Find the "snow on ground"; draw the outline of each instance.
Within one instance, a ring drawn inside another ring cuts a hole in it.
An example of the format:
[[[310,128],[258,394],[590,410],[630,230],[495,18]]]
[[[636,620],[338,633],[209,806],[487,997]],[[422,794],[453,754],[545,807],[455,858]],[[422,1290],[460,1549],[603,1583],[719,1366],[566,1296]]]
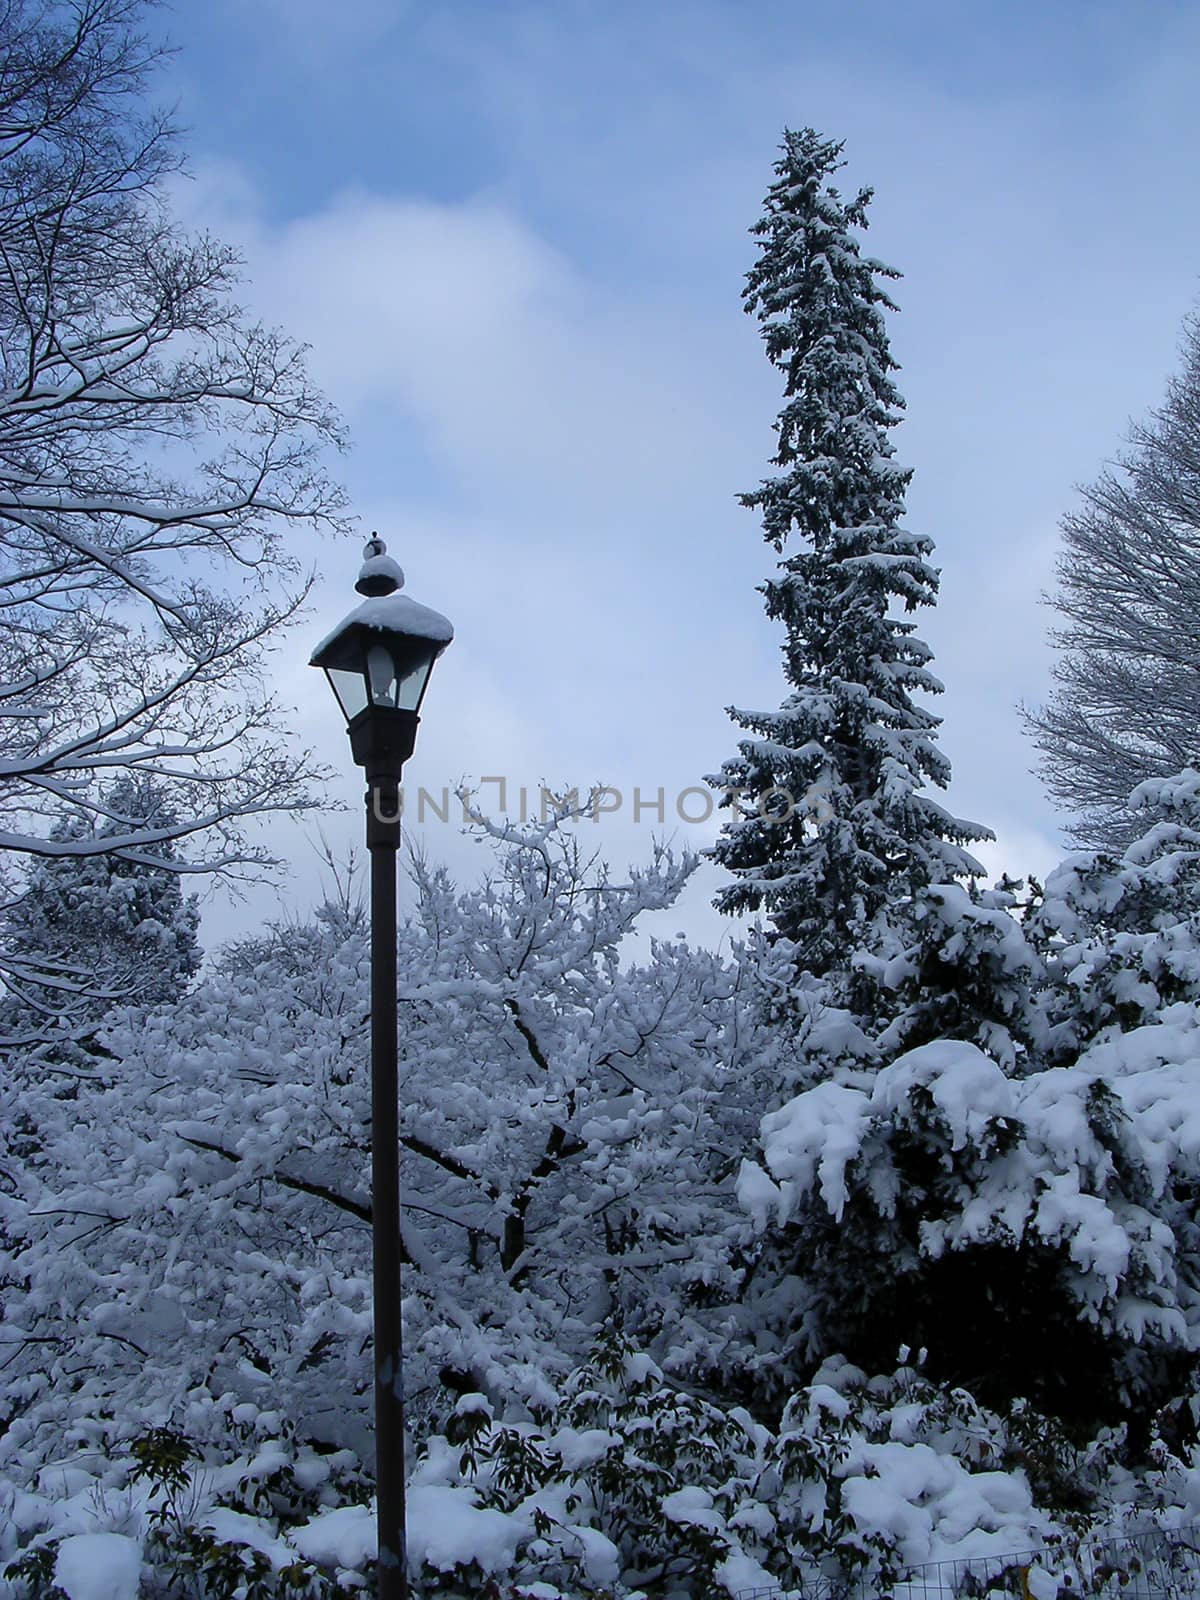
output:
[[[59,1545],[54,1570],[54,1581],[71,1600],[137,1600],[142,1564],[141,1544],[139,1540],[118,1533],[103,1532],[68,1535]]]

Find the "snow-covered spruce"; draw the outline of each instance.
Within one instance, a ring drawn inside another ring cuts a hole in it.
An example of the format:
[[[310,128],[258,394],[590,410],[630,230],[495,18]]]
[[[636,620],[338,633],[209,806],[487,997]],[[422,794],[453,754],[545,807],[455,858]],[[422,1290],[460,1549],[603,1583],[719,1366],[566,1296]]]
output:
[[[1006,879],[991,890],[951,883],[926,885],[893,914],[891,926],[880,946],[856,951],[851,963],[862,1024],[872,1039],[877,1065],[890,1060],[904,1050],[933,1040],[960,1039],[974,1043],[1011,1073],[1022,1073],[1042,1063],[1049,1038],[1046,998],[1048,975],[1042,947],[1030,934],[1028,911],[1038,892]]]
[[[787,131],[764,213],[755,228],[761,251],[744,288],[745,309],[758,315],[768,357],[785,374],[787,399],[776,425],[778,474],[741,499],[761,512],[766,539],[780,555],[778,574],[763,585],[768,615],[785,626],[784,671],[791,690],[778,711],[730,710],[750,734],[712,782],[750,797],[736,801],[713,853],[736,877],[717,897],[724,910],[766,907],[777,929],[795,941],[799,963],[812,972],[847,971],[851,951],[880,939],[876,924],[891,906],[925,885],[976,875],[982,870],[962,846],[990,836],[984,828],[954,819],[923,790],[949,781],[949,764],[935,740],[939,720],[913,696],[940,692],[928,647],[891,611],[933,605],[938,590],[930,540],[901,527],[909,472],[897,465],[888,435],[902,407],[882,315],[893,306],[882,282],[899,274],[860,253],[856,231],[866,227],[869,189],[846,201],[831,183],[843,147],[808,130]]]

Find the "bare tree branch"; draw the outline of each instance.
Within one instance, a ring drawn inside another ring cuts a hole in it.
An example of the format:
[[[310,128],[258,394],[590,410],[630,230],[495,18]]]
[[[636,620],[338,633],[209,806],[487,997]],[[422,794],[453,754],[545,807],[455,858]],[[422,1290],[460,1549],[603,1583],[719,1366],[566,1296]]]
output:
[[[1023,711],[1041,754],[1041,771],[1054,798],[1075,816],[1072,831],[1079,844],[1122,849],[1140,829],[1127,803],[1131,791],[1146,778],[1168,776],[1200,761],[1200,322],[1192,316],[1184,326],[1181,372],[1171,380],[1163,406],[1131,431],[1128,449],[1093,484],[1083,487],[1083,505],[1063,520],[1064,549],[1058,564],[1058,587],[1051,601],[1063,621],[1052,637],[1062,653],[1054,669],[1056,687],[1046,706]]]
[[[69,854],[114,853],[178,870],[234,871],[270,861],[270,851],[246,833],[251,819],[315,804],[312,759],[281,736],[277,707],[263,685],[264,654],[298,614],[308,583],[288,534],[295,526],[343,527],[343,498],[323,467],[323,452],[342,443],[339,422],[307,379],[301,347],[245,317],[235,302],[238,256],[215,239],[186,237],[166,216],[160,184],[181,163],[169,119],[145,100],[161,52],[141,26],[151,0],[4,0],[0,5],[0,743],[0,861],[62,853],[49,834],[64,805],[103,821],[108,783],[122,774],[151,772],[170,791],[170,829],[94,830],[71,841]],[[163,847],[187,839],[186,858]]]

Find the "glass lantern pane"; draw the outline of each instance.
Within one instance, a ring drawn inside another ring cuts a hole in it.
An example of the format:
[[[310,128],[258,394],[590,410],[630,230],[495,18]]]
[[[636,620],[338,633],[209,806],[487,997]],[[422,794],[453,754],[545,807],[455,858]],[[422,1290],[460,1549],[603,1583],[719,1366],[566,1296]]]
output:
[[[366,685],[361,672],[339,668],[326,668],[326,674],[348,722],[368,704]]]
[[[419,709],[420,703],[433,666],[433,655],[412,665],[400,680],[397,704],[400,709],[414,711]]]

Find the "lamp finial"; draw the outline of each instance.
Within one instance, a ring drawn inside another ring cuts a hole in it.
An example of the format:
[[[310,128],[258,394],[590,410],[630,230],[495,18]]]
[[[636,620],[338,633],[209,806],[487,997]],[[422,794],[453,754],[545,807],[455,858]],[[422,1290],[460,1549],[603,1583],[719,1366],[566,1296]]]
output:
[[[402,569],[386,552],[386,544],[377,533],[373,533],[364,548],[364,561],[354,588],[366,597],[375,598],[396,592],[404,586],[404,574]]]

